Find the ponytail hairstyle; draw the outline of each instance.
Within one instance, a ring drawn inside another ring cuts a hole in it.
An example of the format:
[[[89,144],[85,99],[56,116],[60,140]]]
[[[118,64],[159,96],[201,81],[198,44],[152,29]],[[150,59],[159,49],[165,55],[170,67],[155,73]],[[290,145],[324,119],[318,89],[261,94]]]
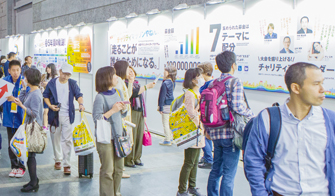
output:
[[[23,66],[27,65],[28,58],[33,58],[30,56],[26,56],[24,60],[25,60],[25,64],[24,62]]]

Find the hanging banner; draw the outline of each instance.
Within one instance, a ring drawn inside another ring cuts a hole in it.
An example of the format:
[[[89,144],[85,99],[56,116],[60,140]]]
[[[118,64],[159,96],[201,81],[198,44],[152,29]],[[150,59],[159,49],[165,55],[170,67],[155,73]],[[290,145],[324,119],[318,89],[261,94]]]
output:
[[[131,32],[126,31],[122,33],[114,34],[110,30],[109,34],[109,40],[110,62],[111,67],[116,61],[123,60],[128,61],[130,65],[134,67],[137,73],[137,77],[144,78],[149,78],[153,79],[156,78],[156,75],[163,74],[163,70],[161,54],[162,54],[163,48],[161,41],[162,37],[159,31],[154,29],[147,29]]]
[[[74,72],[85,73],[91,73],[92,71],[92,60],[91,55],[92,57],[91,42],[91,38],[90,34],[78,34],[73,37],[71,36],[69,37],[67,47],[67,59],[69,64],[73,65],[73,70]]]
[[[24,62],[23,50],[24,40],[24,36],[18,35],[20,36],[17,36],[9,38],[9,52],[13,52],[18,56],[16,56],[19,61],[23,64]]]
[[[67,37],[65,36],[57,36],[57,32],[50,32],[51,36],[49,36],[49,34],[45,32],[41,35],[39,33],[35,35],[34,44],[34,53],[33,64],[39,68],[41,68],[45,69],[47,65],[51,63],[55,64],[57,70],[59,70],[61,67],[63,63],[67,62],[67,51],[66,53],[67,47],[66,49],[67,43]]]

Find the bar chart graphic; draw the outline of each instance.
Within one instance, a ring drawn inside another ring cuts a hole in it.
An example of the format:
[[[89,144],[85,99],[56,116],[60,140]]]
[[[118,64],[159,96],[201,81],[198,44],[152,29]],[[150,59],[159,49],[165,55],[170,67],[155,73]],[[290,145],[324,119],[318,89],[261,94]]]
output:
[[[180,49],[175,51],[175,54],[189,54],[193,55],[195,50],[195,54],[198,55],[199,53],[199,28],[198,26],[194,32],[194,29],[191,30],[190,34],[186,34],[185,37],[185,42],[181,43],[180,44]]]

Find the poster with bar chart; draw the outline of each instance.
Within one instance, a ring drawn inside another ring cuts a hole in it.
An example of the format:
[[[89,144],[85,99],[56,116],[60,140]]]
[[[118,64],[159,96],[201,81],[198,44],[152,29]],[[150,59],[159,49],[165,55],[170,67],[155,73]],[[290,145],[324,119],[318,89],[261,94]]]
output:
[[[188,54],[192,55],[194,54],[199,55],[199,37],[200,39],[199,30],[201,28],[197,27],[196,27],[195,31],[193,28],[190,32],[190,34],[186,34],[185,37],[185,41],[181,43],[180,44],[179,50],[175,50],[175,54],[178,55],[178,54],[183,55],[183,54],[188,55]],[[195,54],[194,52],[195,50]]]
[[[177,72],[177,80],[183,80],[184,74],[187,69],[195,67],[206,59],[201,59],[200,53],[201,43],[201,29],[198,25],[190,28],[174,27],[165,30],[164,40],[165,58],[164,67],[172,65],[176,67],[178,71]]]

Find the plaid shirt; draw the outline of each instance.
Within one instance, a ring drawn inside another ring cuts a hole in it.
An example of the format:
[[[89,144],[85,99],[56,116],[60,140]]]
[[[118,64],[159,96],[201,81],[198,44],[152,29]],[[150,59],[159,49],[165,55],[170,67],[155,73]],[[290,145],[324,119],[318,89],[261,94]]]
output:
[[[230,111],[234,111],[239,114],[247,117],[250,118],[254,117],[254,115],[252,111],[246,107],[246,105],[244,99],[244,92],[242,83],[240,79],[234,80],[236,81],[234,85],[232,90],[230,89],[233,78],[225,82],[225,88],[227,96],[228,106]],[[207,126],[206,130],[207,132],[210,136],[212,140],[225,139],[230,139],[234,137],[233,129],[229,127],[219,128],[208,128]],[[223,73],[220,78],[223,79],[232,75],[225,73]]]

